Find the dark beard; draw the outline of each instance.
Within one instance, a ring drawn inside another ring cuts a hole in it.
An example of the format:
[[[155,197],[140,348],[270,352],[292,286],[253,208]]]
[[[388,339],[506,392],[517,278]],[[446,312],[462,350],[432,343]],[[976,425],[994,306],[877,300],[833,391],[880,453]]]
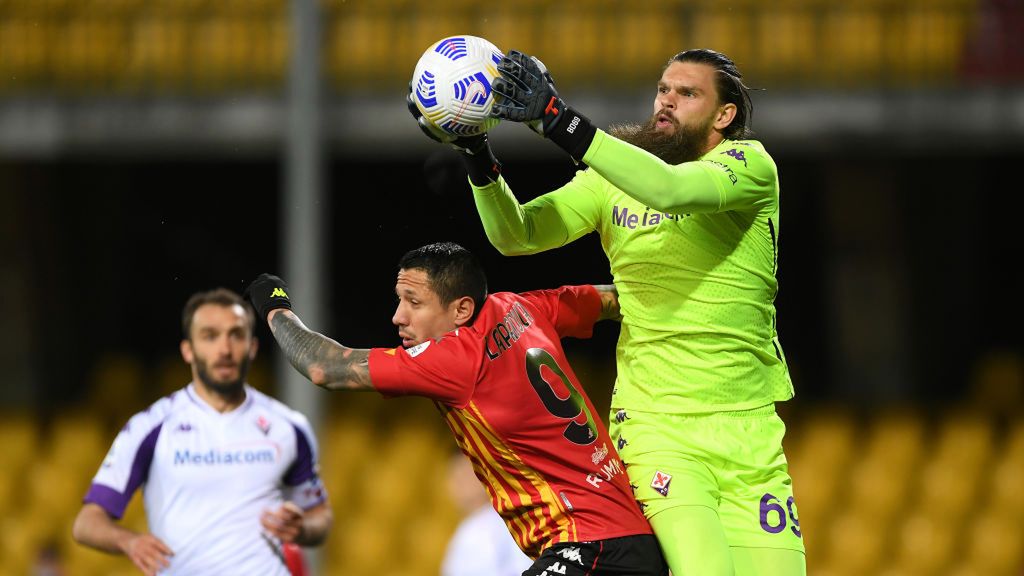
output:
[[[206,388],[224,398],[235,398],[242,394],[244,384],[250,365],[250,360],[247,354],[241,361],[239,367],[239,377],[234,380],[226,382],[218,382],[211,375],[206,360],[196,357],[195,360],[197,374],[199,379]]]
[[[700,125],[694,126],[676,124],[676,131],[672,134],[665,134],[655,129],[657,113],[644,124],[622,124],[614,125],[609,128],[609,134],[619,139],[643,149],[671,165],[675,165],[699,159],[704,153],[704,149],[711,131],[713,118],[709,119]]]

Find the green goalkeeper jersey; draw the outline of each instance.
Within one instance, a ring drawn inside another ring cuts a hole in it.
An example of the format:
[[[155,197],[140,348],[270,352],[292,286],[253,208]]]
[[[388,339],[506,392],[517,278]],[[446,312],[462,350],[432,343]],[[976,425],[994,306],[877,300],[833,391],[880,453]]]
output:
[[[692,413],[748,409],[791,398],[794,392],[775,326],[776,269],[779,228],[779,189],[776,165],[759,141],[724,141],[697,161],[670,166],[648,153],[599,131],[583,159],[589,167],[563,187],[520,206],[503,179],[484,187],[473,187],[475,200],[488,238],[504,255],[529,254],[561,246],[597,230],[618,291],[623,320],[616,353],[618,371],[612,407],[657,412]]]

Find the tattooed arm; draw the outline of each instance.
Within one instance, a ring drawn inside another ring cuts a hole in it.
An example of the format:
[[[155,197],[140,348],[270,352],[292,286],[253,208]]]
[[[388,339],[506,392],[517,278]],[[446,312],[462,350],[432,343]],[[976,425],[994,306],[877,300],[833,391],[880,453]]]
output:
[[[602,306],[600,320],[612,319],[611,320],[621,321],[622,317],[620,310],[617,290],[614,284],[610,285],[594,285],[601,299]]]
[[[274,337],[291,364],[315,385],[330,390],[373,390],[368,367],[369,350],[348,348],[321,334],[308,329],[291,310],[280,308],[269,311],[269,325]]]

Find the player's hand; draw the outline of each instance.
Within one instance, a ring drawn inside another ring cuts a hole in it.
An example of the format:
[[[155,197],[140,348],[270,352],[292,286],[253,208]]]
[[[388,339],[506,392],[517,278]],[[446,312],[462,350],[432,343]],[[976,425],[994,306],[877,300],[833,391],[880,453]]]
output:
[[[260,317],[265,321],[269,312],[278,308],[292,309],[285,282],[280,278],[272,274],[262,273],[244,289],[243,296],[249,300]]]
[[[410,83],[406,99],[408,109],[423,133],[436,142],[450,145],[458,151],[470,154],[478,154],[488,145],[486,133],[470,136],[456,136],[445,132],[435,126],[425,118],[415,103],[412,84]]]
[[[462,158],[470,179],[476,186],[485,186],[496,181],[501,171],[501,164],[494,155],[489,143],[486,132],[471,136],[456,136],[443,132],[427,120],[416,105],[414,100],[412,84],[410,81],[409,90],[406,100],[409,111],[416,120],[422,131],[430,138],[440,143],[448,144],[461,153]]]
[[[154,576],[160,571],[170,567],[170,557],[174,555],[170,548],[158,538],[150,534],[139,534],[129,538],[124,547],[124,553],[133,563],[139,569],[147,576]]]
[[[550,139],[564,149],[578,162],[582,158],[594,137],[596,129],[586,117],[567,106],[559,96],[552,78],[545,65],[537,58],[512,49],[497,66],[500,76],[491,84],[496,100],[490,114],[503,120],[525,123],[532,129]]]
[[[276,510],[267,510],[262,513],[260,520],[262,527],[269,533],[283,542],[288,543],[296,542],[302,533],[304,516],[304,511],[292,502],[286,502]]]
[[[506,120],[528,124],[530,128],[544,135],[564,104],[559,97],[552,78],[545,65],[537,58],[512,49],[498,64],[499,77],[492,82],[492,89],[495,94],[495,102],[490,115]]]

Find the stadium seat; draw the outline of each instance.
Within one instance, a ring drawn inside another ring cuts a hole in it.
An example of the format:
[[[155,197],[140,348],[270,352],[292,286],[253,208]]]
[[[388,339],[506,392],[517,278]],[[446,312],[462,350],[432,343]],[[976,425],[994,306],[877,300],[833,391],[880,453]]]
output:
[[[892,468],[880,457],[861,460],[854,465],[849,475],[849,485],[846,491],[849,505],[853,508],[873,516],[879,524],[887,524],[903,511],[903,506],[912,483],[916,479],[916,475],[905,473],[894,473]]]
[[[901,473],[915,469],[921,461],[925,448],[925,424],[922,416],[917,410],[898,408],[877,415],[873,418],[868,438],[864,450],[864,457],[870,459],[878,459],[895,471]]]
[[[111,353],[98,360],[94,366],[88,382],[88,413],[101,423],[106,432],[113,433],[120,429],[131,415],[145,407],[146,403],[145,396],[150,392],[143,390],[144,383],[149,381],[141,360],[126,354]]]
[[[909,573],[926,575],[938,573],[952,561],[956,549],[958,532],[954,525],[934,516],[919,513],[908,517],[897,526],[895,555],[893,555],[897,566]]]
[[[993,507],[1014,515],[1019,518],[1024,518],[1024,461],[1011,458],[1006,458],[999,462],[991,471],[991,486],[989,490],[990,502]]]
[[[1018,576],[1024,568],[1024,549],[1022,545],[1024,538],[1019,517],[1010,518],[1000,510],[990,509],[977,516],[972,523],[967,536],[967,559],[977,572],[988,576]]]
[[[966,411],[949,414],[939,426],[935,449],[935,457],[939,459],[948,459],[965,467],[982,468],[988,465],[995,447],[995,433],[992,422],[987,415],[974,411]]]
[[[5,456],[5,463],[2,474],[15,476],[14,472],[25,468],[30,462],[36,458],[39,450],[39,432],[37,423],[27,415],[21,414],[5,414],[0,417],[0,446],[4,446]]]
[[[48,445],[47,458],[63,474],[69,476],[71,480],[78,483],[79,491],[83,494],[89,480],[98,469],[109,446],[113,439],[101,421],[90,412],[85,410],[60,413],[52,423]]]
[[[882,560],[887,557],[887,542],[884,535],[873,518],[856,510],[850,510],[840,515],[833,521],[827,534],[828,543],[824,555],[824,568],[838,575],[847,576],[874,574],[880,569]]]
[[[32,562],[37,551],[43,542],[43,538],[39,531],[39,524],[30,522],[31,512],[23,508],[20,512],[7,508],[0,518],[0,546],[0,573],[9,574],[30,574]]]
[[[921,482],[916,503],[917,509],[932,514],[949,522],[958,522],[966,516],[975,504],[975,497],[977,492],[979,471],[962,466],[960,462],[954,459],[939,456],[926,463],[921,473]]]

